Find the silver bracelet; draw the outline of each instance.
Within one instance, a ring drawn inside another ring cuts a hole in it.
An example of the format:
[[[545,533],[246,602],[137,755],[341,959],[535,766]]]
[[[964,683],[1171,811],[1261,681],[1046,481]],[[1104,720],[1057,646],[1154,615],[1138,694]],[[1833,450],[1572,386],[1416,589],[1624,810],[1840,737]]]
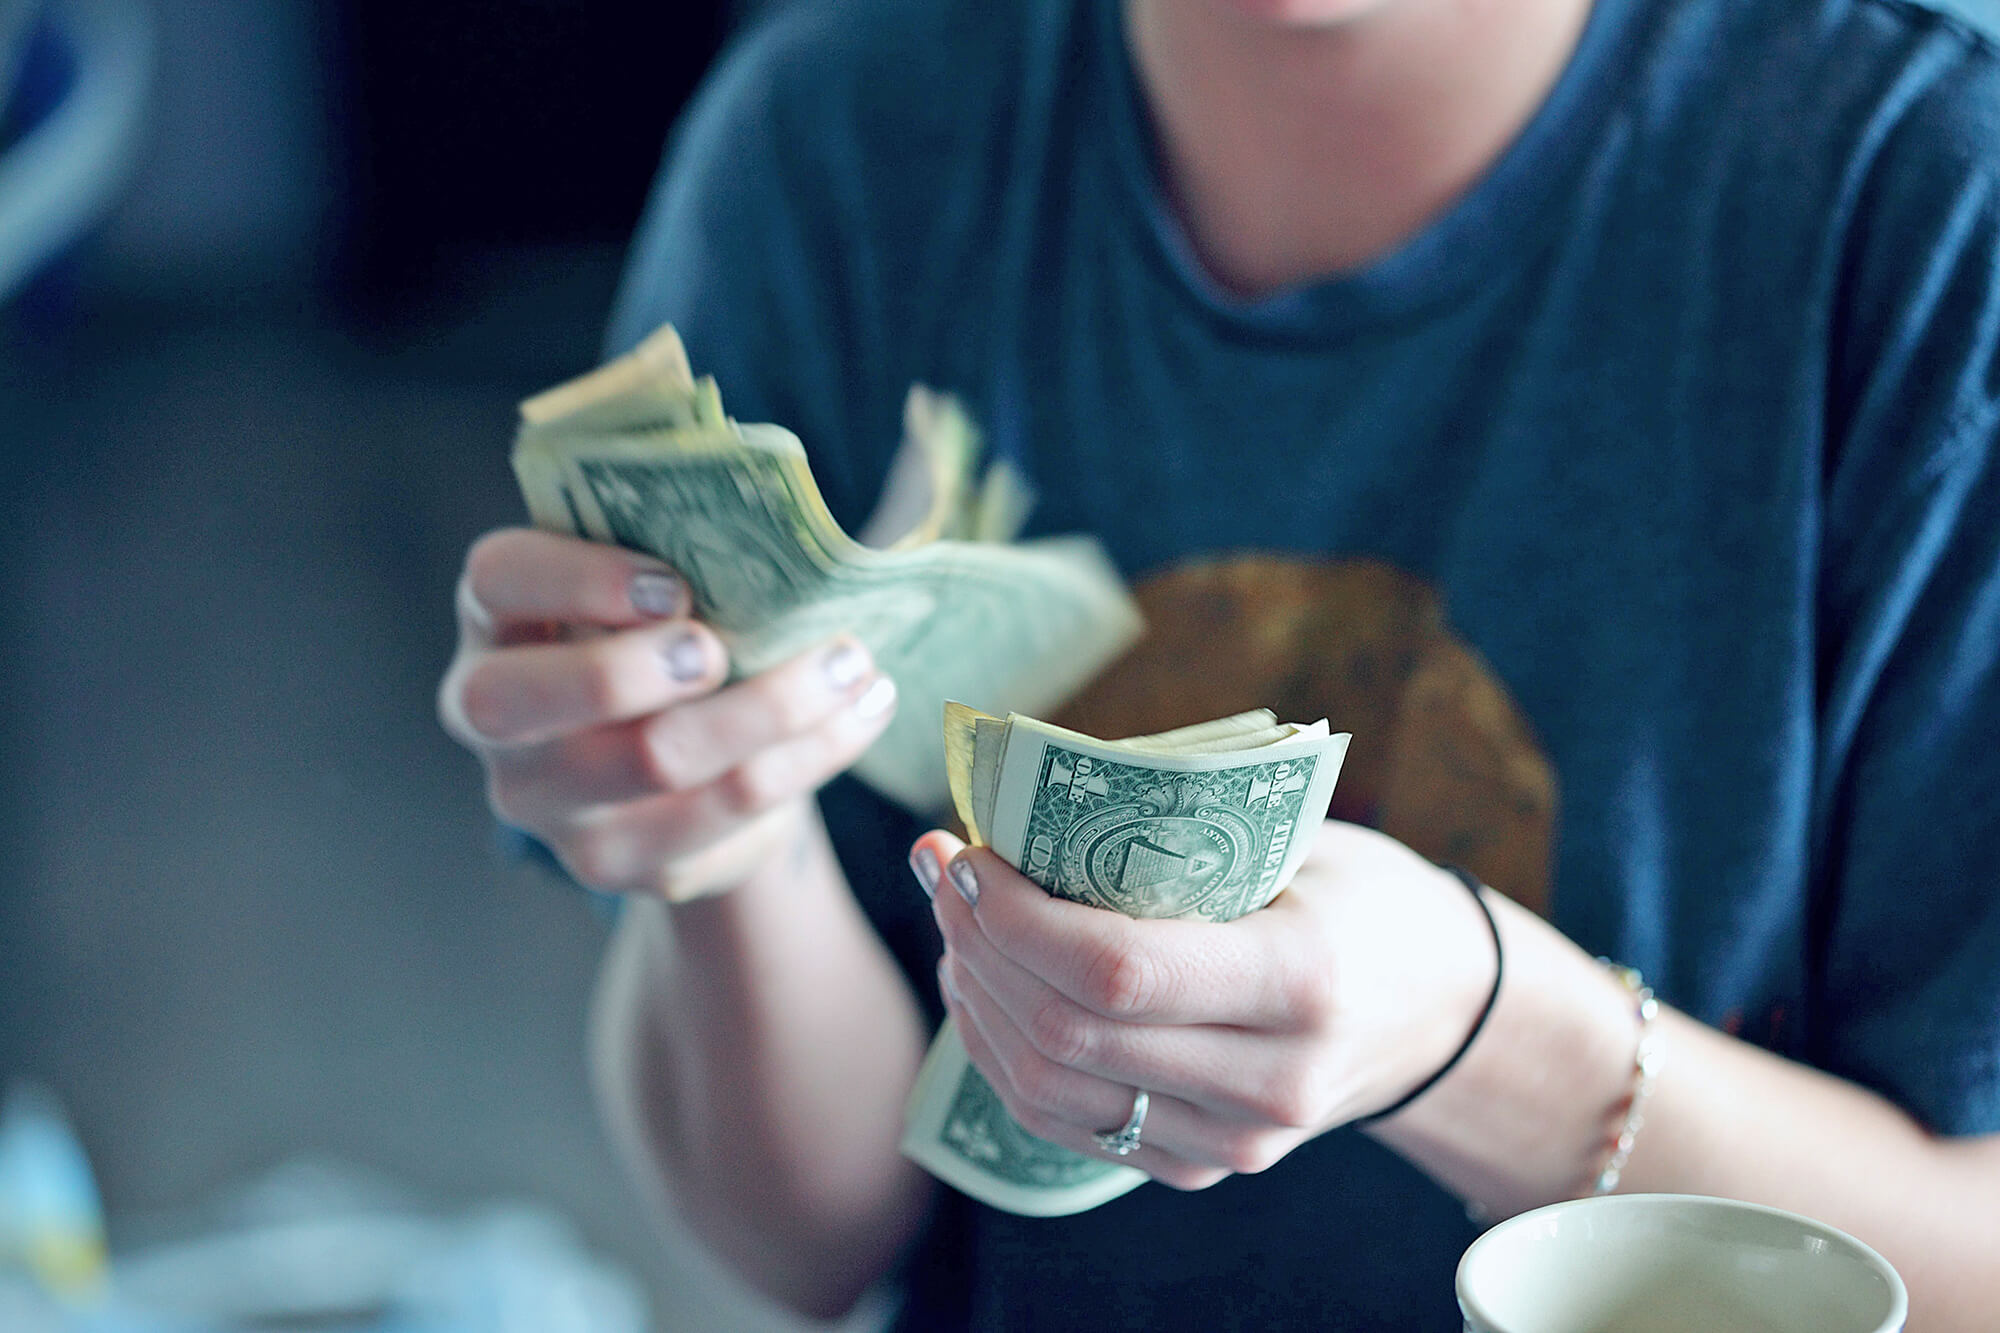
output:
[[[1637,969],[1600,958],[1599,962],[1634,996],[1639,1024],[1639,1035],[1634,1054],[1632,1089],[1620,1130],[1611,1142],[1609,1155],[1596,1175],[1591,1193],[1599,1196],[1616,1190],[1644,1122],[1644,1113],[1662,1059],[1655,1023],[1660,1006]]]

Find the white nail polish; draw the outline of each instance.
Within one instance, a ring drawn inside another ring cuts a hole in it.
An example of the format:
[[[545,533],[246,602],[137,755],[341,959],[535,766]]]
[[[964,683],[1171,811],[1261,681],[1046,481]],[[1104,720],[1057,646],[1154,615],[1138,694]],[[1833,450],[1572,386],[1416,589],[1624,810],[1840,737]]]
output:
[[[865,719],[871,719],[888,711],[895,701],[897,692],[893,680],[885,675],[877,678],[856,702],[854,708],[856,715]]]

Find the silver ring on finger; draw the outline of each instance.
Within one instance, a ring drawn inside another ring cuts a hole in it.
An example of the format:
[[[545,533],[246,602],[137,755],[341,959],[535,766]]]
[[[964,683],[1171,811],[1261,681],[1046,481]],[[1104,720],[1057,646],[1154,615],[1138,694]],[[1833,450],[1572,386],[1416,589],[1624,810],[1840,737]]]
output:
[[[1141,1145],[1141,1136],[1150,1104],[1150,1095],[1144,1089],[1135,1089],[1130,1111],[1124,1124],[1116,1130],[1100,1131],[1092,1134],[1093,1142],[1102,1150],[1115,1156],[1124,1157],[1136,1152]]]

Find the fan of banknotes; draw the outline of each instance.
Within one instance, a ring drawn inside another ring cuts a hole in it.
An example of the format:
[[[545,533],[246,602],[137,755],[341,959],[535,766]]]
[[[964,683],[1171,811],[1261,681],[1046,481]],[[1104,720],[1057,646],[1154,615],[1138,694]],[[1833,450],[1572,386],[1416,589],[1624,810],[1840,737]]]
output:
[[[1033,499],[1018,473],[1004,466],[981,469],[979,436],[954,399],[914,387],[905,410],[906,436],[863,544],[844,533],[825,507],[800,440],[781,427],[729,420],[713,378],[694,379],[678,334],[667,325],[627,355],[525,402],[512,461],[535,524],[655,554],[688,579],[699,615],[723,637],[736,676],[754,675],[844,631],[860,637],[900,690],[897,717],[854,769],[861,779],[917,814],[942,814],[948,791],[938,760],[940,715],[948,696],[999,709],[1048,710],[1069,697],[1136,639],[1142,622],[1115,569],[1094,539],[1072,536],[1013,541]]]
[[[1308,725],[1282,723],[1263,709],[1155,735],[1107,742],[1019,715],[1000,719],[954,702],[946,706],[944,742],[949,784],[959,818],[972,837],[1056,896],[1137,917],[1229,921],[1265,905],[1291,880],[1326,812],[1350,737],[1321,721]],[[902,1151],[933,1174],[991,1206],[1024,1215],[1053,1216],[1089,1210],[1144,1182],[1143,1173],[1101,1157],[1088,1157],[1038,1139],[1015,1123],[992,1088],[970,1061],[952,1023],[936,1037],[907,1105]]]

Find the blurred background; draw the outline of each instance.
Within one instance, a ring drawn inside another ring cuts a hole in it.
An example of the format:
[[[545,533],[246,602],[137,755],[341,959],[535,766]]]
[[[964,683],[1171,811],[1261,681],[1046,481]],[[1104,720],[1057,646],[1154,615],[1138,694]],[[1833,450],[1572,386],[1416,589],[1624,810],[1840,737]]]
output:
[[[650,1220],[607,1150],[587,1087],[581,1034],[606,920],[583,895],[504,855],[486,812],[476,766],[436,726],[432,692],[452,646],[451,590],[467,541],[522,514],[507,462],[516,400],[594,364],[619,263],[670,126],[705,68],[753,6],[721,0],[0,0],[0,799],[0,1089],[17,1089],[0,1136],[0,1268],[17,1278],[0,1326],[58,1316],[27,1302],[22,1272],[76,1276],[89,1261],[20,1238],[82,1228],[76,1151],[86,1155],[107,1222],[112,1266],[182,1294],[258,1270],[276,1250],[200,1248],[219,1237],[314,1252],[297,1224],[346,1218],[346,1239],[402,1235],[396,1254],[457,1255],[451,1276],[486,1312],[453,1323],[449,1300],[415,1320],[368,1295],[394,1266],[382,1251],[314,1310],[289,1316],[311,1328],[613,1328],[622,1292],[638,1292],[656,1329],[769,1325]],[[480,1285],[539,1256],[569,1304]]]

